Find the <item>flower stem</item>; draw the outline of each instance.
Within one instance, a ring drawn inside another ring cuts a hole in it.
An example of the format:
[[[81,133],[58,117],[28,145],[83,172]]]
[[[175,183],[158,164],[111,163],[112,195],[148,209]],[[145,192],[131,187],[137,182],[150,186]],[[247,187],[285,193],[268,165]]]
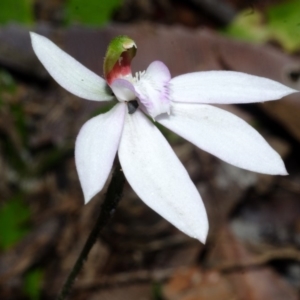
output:
[[[84,261],[86,261],[89,253],[92,247],[96,241],[98,237],[100,232],[105,226],[108,222],[120,200],[121,199],[125,178],[120,165],[119,160],[117,164],[114,171],[103,203],[101,207],[99,216],[76,262],[73,268],[63,286],[56,300],[65,300],[69,294],[76,278],[81,270],[83,266]]]

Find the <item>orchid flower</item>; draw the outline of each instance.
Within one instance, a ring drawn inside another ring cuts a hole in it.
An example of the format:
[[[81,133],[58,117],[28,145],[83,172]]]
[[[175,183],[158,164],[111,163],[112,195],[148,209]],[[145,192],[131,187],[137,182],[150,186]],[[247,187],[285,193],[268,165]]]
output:
[[[210,71],[189,73],[172,78],[167,67],[160,61],[153,61],[145,72],[140,72],[133,76],[131,72],[131,62],[136,53],[136,43],[127,36],[119,36],[112,41],[108,48],[104,62],[104,79],[94,73],[63,51],[48,39],[35,33],[31,33],[32,46],[37,57],[55,80],[64,88],[75,95],[88,100],[101,101],[119,100],[109,112],[96,116],[85,123],[78,134],[75,147],[75,161],[86,204],[103,188],[112,168],[114,159],[117,152],[125,177],[138,196],[151,208],[187,235],[205,242],[208,230],[208,222],[205,208],[199,193],[185,169],[162,134],[155,125],[155,121],[186,139],[198,147],[235,166],[259,173],[287,175],[282,158],[272,149],[261,135],[243,120],[234,115],[210,104],[252,103],[278,99],[297,91],[266,78],[230,71]]]

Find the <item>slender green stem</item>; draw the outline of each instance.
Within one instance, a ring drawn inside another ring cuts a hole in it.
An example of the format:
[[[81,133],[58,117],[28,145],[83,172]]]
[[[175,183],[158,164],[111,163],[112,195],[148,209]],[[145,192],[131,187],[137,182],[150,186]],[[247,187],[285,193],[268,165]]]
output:
[[[103,204],[102,204],[99,216],[84,246],[73,268],[63,286],[56,300],[65,300],[69,294],[76,278],[81,270],[83,266],[84,261],[86,261],[89,253],[92,247],[96,241],[98,237],[100,232],[105,226],[108,222],[115,209],[121,198],[125,179],[124,175],[118,162],[111,179]]]

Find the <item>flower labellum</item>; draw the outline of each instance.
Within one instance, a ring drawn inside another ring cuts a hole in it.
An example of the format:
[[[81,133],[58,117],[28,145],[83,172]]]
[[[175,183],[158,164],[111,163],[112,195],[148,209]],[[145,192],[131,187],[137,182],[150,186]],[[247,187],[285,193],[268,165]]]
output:
[[[189,73],[172,78],[167,67],[160,61],[153,61],[145,71],[132,76],[131,71],[131,61],[136,53],[136,45],[129,37],[121,36],[114,39],[109,45],[104,62],[104,79],[89,70],[46,38],[35,33],[31,33],[32,46],[38,58],[55,80],[64,88],[75,95],[88,100],[107,101],[115,99],[119,101],[109,112],[96,116],[85,123],[78,134],[75,147],[75,161],[86,204],[102,189],[109,175],[117,152],[124,174],[132,188],[145,203],[180,230],[204,243],[208,232],[208,222],[205,208],[198,191],[181,163],[166,140],[154,124],[148,119],[147,115],[200,148],[235,166],[259,173],[275,175],[287,175],[283,160],[268,144],[260,134],[240,118],[210,104],[253,103],[279,99],[297,91],[269,79],[232,71],[210,71]]]

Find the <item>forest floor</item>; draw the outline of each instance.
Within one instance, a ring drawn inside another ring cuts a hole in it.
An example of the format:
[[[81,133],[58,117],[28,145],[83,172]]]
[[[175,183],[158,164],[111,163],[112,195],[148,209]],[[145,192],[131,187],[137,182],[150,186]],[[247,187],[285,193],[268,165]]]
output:
[[[289,176],[269,176],[238,169],[199,149],[168,131],[163,132],[190,175],[201,195],[208,213],[210,229],[206,245],[183,234],[144,204],[126,183],[122,199],[111,220],[94,246],[74,286],[70,299],[111,300],[298,300],[300,295],[300,103],[299,93],[278,101],[247,105],[228,105],[222,107],[245,120],[255,127],[284,159]],[[85,206],[74,162],[74,143],[80,127],[91,117],[108,109],[106,105],[80,99],[62,89],[43,68],[32,51],[27,27],[11,23],[0,27],[0,292],[0,300],[23,300],[54,299],[78,256],[99,213],[105,189]],[[99,28],[92,28],[78,24],[67,27],[62,26],[61,21],[63,0],[36,1],[36,24],[31,30],[45,35],[86,66],[102,76],[102,62],[108,42],[117,34],[126,34],[132,37],[138,46],[138,52],[133,64],[133,71],[145,70],[152,60],[161,60],[169,67],[172,76],[195,71],[218,70],[233,70],[271,78],[299,90],[300,67],[299,50],[288,54],[279,43],[273,40],[262,44],[255,44],[239,41],[219,33],[243,8],[257,8],[263,11],[278,1],[216,1],[211,1],[212,6],[207,6],[205,1],[133,1],[127,1],[115,12],[109,25]]]

